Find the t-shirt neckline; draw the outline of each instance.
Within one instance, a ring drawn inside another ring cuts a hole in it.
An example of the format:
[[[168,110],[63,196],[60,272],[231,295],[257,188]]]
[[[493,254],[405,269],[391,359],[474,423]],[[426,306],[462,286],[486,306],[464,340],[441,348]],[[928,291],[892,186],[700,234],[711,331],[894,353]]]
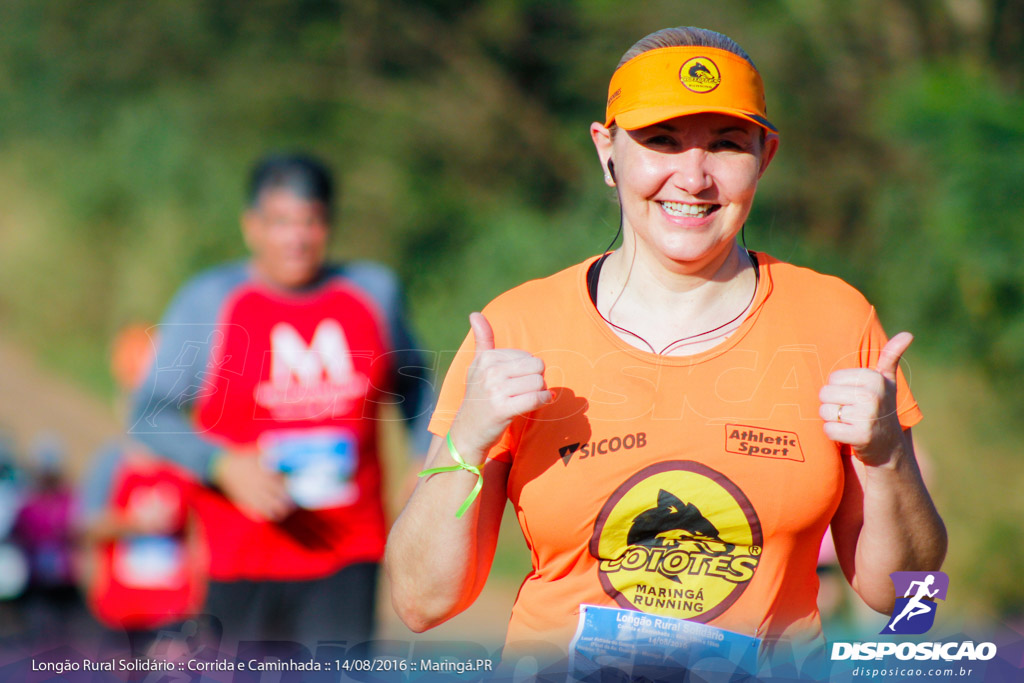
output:
[[[619,337],[600,315],[592,298],[590,272],[595,263],[608,254],[598,254],[581,263],[575,278],[580,301],[585,311],[589,324],[596,326],[603,337],[618,351],[622,351],[648,364],[663,366],[692,366],[715,358],[731,350],[749,333],[760,314],[763,305],[770,293],[772,287],[768,256],[761,252],[751,251],[758,268],[757,288],[748,312],[740,326],[725,340],[709,349],[691,355],[660,355],[634,346]]]

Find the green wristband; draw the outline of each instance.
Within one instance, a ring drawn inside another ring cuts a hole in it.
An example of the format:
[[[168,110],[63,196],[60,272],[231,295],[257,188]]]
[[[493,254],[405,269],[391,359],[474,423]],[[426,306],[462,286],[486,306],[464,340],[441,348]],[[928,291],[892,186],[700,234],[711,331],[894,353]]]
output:
[[[457,464],[450,466],[432,468],[421,472],[418,476],[422,477],[440,473],[454,472],[461,470],[465,470],[478,476],[475,486],[457,511],[455,516],[460,519],[469,507],[474,501],[482,489],[483,480],[483,476],[479,467],[467,464],[455,448],[449,432],[446,438],[448,451]]]

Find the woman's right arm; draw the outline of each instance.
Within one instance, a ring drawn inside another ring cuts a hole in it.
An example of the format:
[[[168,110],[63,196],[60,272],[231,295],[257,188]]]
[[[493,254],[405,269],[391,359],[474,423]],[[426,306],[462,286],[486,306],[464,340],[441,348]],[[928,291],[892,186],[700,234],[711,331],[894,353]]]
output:
[[[470,493],[476,481],[476,476],[465,470],[436,474],[421,480],[391,531],[386,549],[385,566],[390,579],[393,606],[404,623],[414,632],[421,632],[440,624],[472,604],[483,587],[492,562],[505,503],[509,465],[492,459],[483,467],[484,481],[480,496],[461,519],[455,517],[455,510]],[[452,464],[445,440],[434,436],[426,462],[426,468]],[[458,450],[468,463],[480,462],[482,455]]]
[[[489,450],[497,442],[514,417],[531,412],[552,400],[543,378],[544,362],[525,351],[516,349],[495,349],[492,329],[483,314],[475,313],[470,316],[476,353],[467,373],[466,392],[449,433],[456,450],[467,464],[480,467],[484,478],[480,496],[461,519],[454,514],[476,484],[476,475],[464,470],[434,474],[420,481],[391,531],[385,555],[385,566],[391,584],[393,608],[412,631],[420,632],[436,626],[468,607],[482,590],[492,562],[505,501],[510,464],[495,460],[485,460]],[[426,468],[454,464],[444,438],[435,435],[428,453]]]

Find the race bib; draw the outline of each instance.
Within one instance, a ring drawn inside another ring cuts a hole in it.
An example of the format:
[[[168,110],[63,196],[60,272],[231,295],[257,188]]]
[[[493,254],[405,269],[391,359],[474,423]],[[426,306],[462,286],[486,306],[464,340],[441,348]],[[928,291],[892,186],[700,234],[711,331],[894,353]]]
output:
[[[731,676],[753,676],[757,669],[760,639],[690,621],[630,610],[581,604],[577,630],[570,646],[570,669],[575,679],[580,681],[601,680],[602,670],[615,669],[623,672],[632,679],[643,677],[653,680],[677,677],[684,671]]]
[[[305,509],[314,510],[341,507],[354,503],[358,497],[357,486],[352,480],[358,466],[358,451],[354,435],[348,430],[329,427],[325,428],[298,430],[278,430],[264,433],[259,440],[259,446],[268,468],[282,472],[285,476],[286,489],[296,504]]]
[[[181,587],[185,580],[186,572],[184,547],[179,539],[166,536],[138,536],[116,543],[113,550],[112,572],[119,582],[127,587],[153,590],[160,589],[173,589]]]

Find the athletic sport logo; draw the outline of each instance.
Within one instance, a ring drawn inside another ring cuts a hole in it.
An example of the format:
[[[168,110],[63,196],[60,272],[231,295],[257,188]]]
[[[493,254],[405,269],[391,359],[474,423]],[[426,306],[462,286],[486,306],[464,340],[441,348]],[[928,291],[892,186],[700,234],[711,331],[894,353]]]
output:
[[[896,593],[896,602],[891,618],[880,633],[887,634],[917,635],[926,633],[933,626],[937,606],[936,599],[946,600],[949,581],[948,576],[939,570],[932,572],[893,572],[891,576]]]
[[[736,485],[719,472],[693,461],[672,461],[650,465],[626,480],[610,497],[598,515],[590,545],[590,552],[598,561],[599,578],[606,593],[621,607],[701,622],[705,622],[724,612],[745,590],[760,563],[763,539],[759,520],[749,500]]]
[[[721,82],[721,76],[718,67],[711,59],[704,57],[694,57],[684,63],[681,68],[679,74],[680,82],[689,90],[699,93],[706,93],[716,89]]]

